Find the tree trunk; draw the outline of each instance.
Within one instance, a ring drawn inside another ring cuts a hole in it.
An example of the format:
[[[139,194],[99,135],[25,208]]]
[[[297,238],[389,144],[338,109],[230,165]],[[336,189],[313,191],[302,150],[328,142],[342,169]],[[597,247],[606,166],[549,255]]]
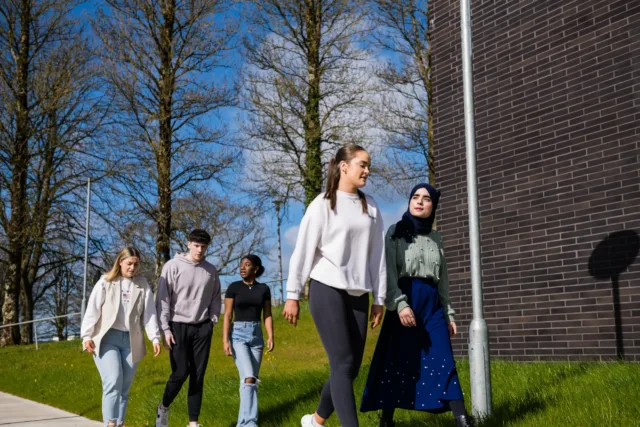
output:
[[[20,309],[21,307],[21,321],[24,322],[33,320],[33,297],[32,288],[23,286],[21,292]],[[32,322],[27,324],[21,325],[21,344],[29,344],[33,343],[33,329],[34,325]]]
[[[306,155],[304,185],[305,195],[305,209],[322,190],[322,170],[321,145],[320,100],[321,96],[320,87],[321,76],[320,65],[321,29],[322,22],[321,1],[306,0],[306,14],[308,41],[308,53],[307,62],[309,79],[308,96],[305,108],[305,118],[304,123]]]
[[[11,200],[11,216],[8,226],[7,236],[9,245],[8,270],[7,279],[5,283],[5,299],[3,305],[3,319],[5,324],[18,322],[19,316],[19,304],[20,288],[22,277],[22,262],[24,250],[24,236],[27,210],[26,203],[27,176],[29,161],[29,108],[28,99],[31,11],[31,0],[22,0],[20,15],[20,45],[16,62],[16,87],[17,91],[16,102],[16,137],[13,143],[11,158],[12,177],[10,186]],[[3,328],[1,341],[3,345],[19,344],[20,340],[20,331],[17,326],[10,328]]]
[[[159,87],[160,96],[159,103],[159,134],[160,138],[157,155],[158,216],[157,224],[158,232],[156,244],[156,279],[160,276],[163,266],[170,258],[170,246],[172,211],[171,170],[172,128],[172,101],[174,89],[174,78],[172,60],[172,53],[176,9],[174,1],[168,1],[162,11],[164,20],[161,30],[160,72]]]
[[[56,330],[56,334],[58,338],[59,341],[64,341],[66,340],[65,329],[67,321],[67,318],[59,318],[61,319],[56,319],[55,326]]]

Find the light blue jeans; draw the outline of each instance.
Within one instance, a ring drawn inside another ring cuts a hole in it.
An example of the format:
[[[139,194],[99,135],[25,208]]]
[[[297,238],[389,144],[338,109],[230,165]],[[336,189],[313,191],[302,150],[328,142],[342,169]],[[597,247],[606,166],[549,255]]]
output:
[[[231,339],[234,359],[238,369],[240,378],[240,404],[237,427],[241,427],[248,426],[253,427],[257,426],[258,416],[258,410],[257,387],[259,382],[258,378],[261,363],[264,344],[263,335],[260,322],[234,322],[231,334]],[[256,383],[245,383],[246,378],[254,378]]]
[[[104,424],[106,427],[110,420],[117,420],[117,425],[123,424],[129,399],[129,391],[135,375],[138,363],[132,364],[129,332],[125,332],[114,329],[110,329],[103,337],[100,346],[100,355],[94,355],[94,360],[101,376],[103,393],[102,402],[102,408]]]

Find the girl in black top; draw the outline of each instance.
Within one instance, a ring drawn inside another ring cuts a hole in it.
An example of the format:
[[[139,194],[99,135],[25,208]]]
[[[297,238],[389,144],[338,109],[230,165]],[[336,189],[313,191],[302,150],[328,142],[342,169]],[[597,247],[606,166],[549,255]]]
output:
[[[259,283],[255,280],[264,272],[261,260],[257,255],[247,255],[241,259],[240,270],[241,281],[234,282],[227,289],[225,296],[225,306],[223,336],[223,347],[226,355],[234,357],[240,376],[240,406],[237,426],[257,426],[258,414],[257,389],[259,371],[261,363],[264,342],[261,324],[261,314],[264,313],[264,321],[267,334],[267,352],[272,351],[274,347],[270,289],[267,285]]]

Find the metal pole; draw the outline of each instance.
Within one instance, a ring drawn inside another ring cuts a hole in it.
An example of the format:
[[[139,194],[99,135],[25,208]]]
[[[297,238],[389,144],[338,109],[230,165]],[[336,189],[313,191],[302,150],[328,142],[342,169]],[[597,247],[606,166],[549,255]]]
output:
[[[83,291],[81,306],[81,322],[83,320],[86,308],[86,293],[87,281],[88,259],[89,232],[90,207],[91,189],[91,182],[89,177],[87,180],[87,190],[86,211],[85,238],[84,268]]]
[[[38,340],[37,329],[38,323],[35,323],[34,326],[35,345],[37,351],[39,349],[38,344]]]
[[[470,372],[473,415],[479,419],[485,418],[491,414],[491,403],[492,399],[489,356],[488,333],[486,322],[483,317],[481,261],[477,191],[476,151],[474,120],[471,26],[470,19],[470,0],[461,0],[460,6],[461,20],[462,54],[466,153],[469,226],[472,290],[473,318],[470,326],[469,347]]]
[[[283,278],[282,261],[281,238],[281,218],[280,213],[281,201],[277,200],[275,203],[276,212],[277,216],[277,223],[278,245],[279,272],[280,290],[280,294],[282,303],[286,302],[285,301],[284,294]]]

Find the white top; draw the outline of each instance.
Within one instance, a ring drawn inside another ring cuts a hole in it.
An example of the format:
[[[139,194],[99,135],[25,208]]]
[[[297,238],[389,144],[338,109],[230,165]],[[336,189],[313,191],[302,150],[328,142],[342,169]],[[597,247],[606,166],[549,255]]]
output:
[[[130,279],[122,278],[121,283],[121,294],[120,303],[116,319],[112,327],[113,328],[118,330],[127,332],[130,330],[129,319],[126,315],[129,309],[131,301],[131,294],[133,283]]]
[[[90,339],[94,328],[101,316],[106,293],[104,289],[106,283],[102,278],[94,287],[88,301],[81,329],[81,336],[84,342]],[[160,338],[153,293],[149,285],[147,284],[144,295],[145,303],[143,323],[148,337],[154,344],[160,344]],[[112,328],[123,331],[129,331],[129,320],[126,315],[130,301],[132,286],[134,286],[131,280],[123,278],[121,284],[121,296],[117,316]]]
[[[290,260],[287,288],[287,298],[298,300],[305,283],[309,277],[331,287],[346,290],[349,294],[357,296],[369,292],[373,293],[374,304],[383,306],[386,295],[386,265],[384,261],[384,228],[380,210],[372,197],[366,196],[368,207],[368,214],[362,213],[362,206],[357,194],[337,191],[336,210],[331,212],[329,200],[324,198],[324,193],[320,194],[308,207],[301,223],[294,251]]]

